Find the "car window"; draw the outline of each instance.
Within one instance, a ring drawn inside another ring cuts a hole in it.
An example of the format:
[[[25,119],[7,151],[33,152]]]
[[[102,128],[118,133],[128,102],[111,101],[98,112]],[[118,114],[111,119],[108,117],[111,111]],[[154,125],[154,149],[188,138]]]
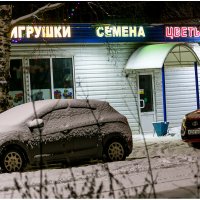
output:
[[[94,110],[93,110],[89,108],[69,108],[68,111],[68,113],[70,117],[70,126],[74,128],[83,126],[95,124],[96,122],[96,117],[94,115]]]
[[[67,109],[63,109],[55,110],[49,113],[42,117],[43,121],[44,121],[44,125],[43,134],[47,134],[60,131],[66,129],[64,128],[68,125],[70,117],[67,112],[68,108]]]
[[[43,134],[48,134],[65,130],[65,129],[69,129],[78,128],[84,126],[96,124],[96,118],[94,115],[94,110],[93,110],[89,108],[72,108],[68,107],[70,108],[64,109],[55,110],[49,113],[42,117],[42,118],[44,122]]]

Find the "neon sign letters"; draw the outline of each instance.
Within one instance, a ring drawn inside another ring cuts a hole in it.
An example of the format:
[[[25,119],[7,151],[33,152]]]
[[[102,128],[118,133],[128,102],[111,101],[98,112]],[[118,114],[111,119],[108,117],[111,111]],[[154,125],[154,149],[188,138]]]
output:
[[[51,25],[49,26],[18,26],[14,27],[11,33],[11,38],[70,38],[71,36],[71,28],[68,24],[68,26],[55,26]],[[138,26],[140,27],[134,26],[99,26],[97,27],[96,28],[96,36],[101,38],[104,37],[145,37],[145,32],[143,26]]]
[[[39,37],[46,38],[62,38],[71,37],[71,30],[70,26],[17,26],[15,27],[14,27],[11,33],[11,38],[41,38]]]
[[[11,43],[35,43],[39,42],[41,43],[45,42],[54,43],[94,43],[117,42],[200,42],[200,26],[196,25],[182,25],[184,26],[176,25],[140,25],[128,24],[124,25],[110,24],[92,24],[47,24],[21,25],[14,27],[11,33]]]
[[[100,26],[96,28],[96,33],[97,37],[145,37],[145,32],[143,27],[141,25],[140,27],[134,26]]]
[[[166,26],[165,29],[165,37],[173,39],[176,38],[185,38],[190,37],[188,38],[196,37],[200,37],[200,32],[196,26],[187,26],[189,27],[185,26],[181,27],[170,26]]]

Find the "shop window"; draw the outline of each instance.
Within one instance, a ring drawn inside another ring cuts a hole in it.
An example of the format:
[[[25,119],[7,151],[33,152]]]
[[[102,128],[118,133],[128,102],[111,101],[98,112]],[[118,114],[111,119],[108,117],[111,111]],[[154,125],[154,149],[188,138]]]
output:
[[[23,72],[22,67],[23,59],[12,59],[10,62],[10,72],[11,76],[10,83],[10,91],[9,93],[13,99],[14,105],[15,106],[23,103],[27,100],[24,99],[24,90],[28,93],[26,94],[31,95],[31,99],[34,101],[39,100],[56,98],[54,99],[70,99],[74,97],[73,78],[73,67],[71,58],[39,58],[37,59],[29,59],[29,70],[26,75],[30,75],[30,79],[23,79]],[[24,89],[24,84],[27,86]],[[29,86],[31,90],[29,92]],[[25,83],[22,81],[26,81]]]
[[[23,84],[23,75],[22,64],[22,60],[20,59],[11,59],[10,62],[10,76],[11,74],[10,83],[10,88],[9,95],[12,97],[13,101],[13,105],[15,106],[24,103],[24,99]]]
[[[53,73],[54,91],[54,98],[57,99],[69,99],[73,98],[73,74],[72,59],[70,58],[54,58],[52,59],[53,67]]]
[[[32,100],[37,101],[35,100],[51,99],[51,87],[50,68],[50,59],[31,59],[29,60],[30,70],[30,76],[31,90],[31,94]]]

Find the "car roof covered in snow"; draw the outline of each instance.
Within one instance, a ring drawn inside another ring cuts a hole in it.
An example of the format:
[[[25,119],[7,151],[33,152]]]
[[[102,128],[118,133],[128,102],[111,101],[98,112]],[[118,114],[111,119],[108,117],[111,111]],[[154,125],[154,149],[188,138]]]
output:
[[[53,110],[65,108],[70,107],[77,108],[81,108],[85,107],[90,108],[97,108],[99,104],[100,105],[101,105],[107,102],[103,101],[95,100],[79,99],[51,99],[47,100],[43,100],[26,103],[12,108],[0,114],[0,126],[11,125],[16,125],[25,122],[26,120],[39,117]]]

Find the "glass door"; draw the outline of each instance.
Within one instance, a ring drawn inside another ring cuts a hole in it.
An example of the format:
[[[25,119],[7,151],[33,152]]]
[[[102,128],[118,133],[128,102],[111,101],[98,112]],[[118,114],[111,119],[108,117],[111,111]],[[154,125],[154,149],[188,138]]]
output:
[[[152,75],[139,75],[139,87],[140,103],[140,111],[143,112],[152,112],[154,110],[153,95],[152,79]]]
[[[154,101],[153,82],[153,78],[152,74],[139,74],[138,77],[138,94],[139,106],[140,114],[141,126],[141,130],[145,133],[153,133],[153,129],[152,122],[153,122],[155,117],[154,106]]]

